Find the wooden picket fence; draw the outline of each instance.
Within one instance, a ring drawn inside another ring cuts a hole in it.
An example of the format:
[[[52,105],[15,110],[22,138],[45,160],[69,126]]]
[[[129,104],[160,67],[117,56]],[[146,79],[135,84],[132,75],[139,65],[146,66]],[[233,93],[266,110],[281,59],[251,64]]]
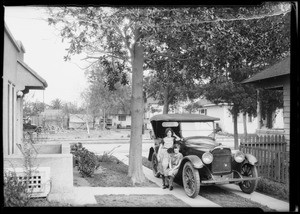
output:
[[[267,135],[269,136],[251,137],[246,137],[248,138],[242,137],[240,139],[240,150],[245,153],[249,153],[255,156],[258,160],[258,165],[257,165],[259,176],[261,176],[277,182],[288,184],[289,182],[289,162],[290,158],[289,153],[287,150],[287,145],[283,135]]]

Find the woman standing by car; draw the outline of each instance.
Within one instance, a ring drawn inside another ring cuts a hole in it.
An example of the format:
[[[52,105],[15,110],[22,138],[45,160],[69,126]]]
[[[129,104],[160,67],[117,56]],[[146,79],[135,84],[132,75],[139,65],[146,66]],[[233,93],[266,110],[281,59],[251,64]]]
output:
[[[176,136],[171,128],[167,128],[165,132],[166,136],[167,137],[163,138],[162,142],[160,145],[158,152],[158,170],[162,176],[163,185],[163,189],[168,188],[169,186],[167,176],[168,176],[167,171],[167,170],[169,163],[169,155],[167,151],[167,149],[172,148],[174,144],[175,138],[176,140],[180,140],[180,139],[177,135]]]

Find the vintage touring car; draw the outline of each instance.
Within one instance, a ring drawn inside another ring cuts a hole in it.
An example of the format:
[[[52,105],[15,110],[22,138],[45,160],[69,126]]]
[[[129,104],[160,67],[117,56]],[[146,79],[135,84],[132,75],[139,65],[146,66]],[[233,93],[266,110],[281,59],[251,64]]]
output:
[[[157,177],[161,176],[157,169],[158,162],[157,159],[157,154],[159,146],[165,136],[165,128],[171,127],[175,134],[182,139],[176,143],[180,144],[180,151],[183,155],[183,159],[181,162],[179,171],[174,180],[182,184],[187,195],[192,198],[196,197],[199,193],[201,185],[211,185],[229,183],[238,183],[242,191],[249,194],[256,190],[258,179],[259,179],[256,166],[257,160],[252,154],[245,154],[239,150],[235,150],[216,142],[215,137],[215,121],[220,119],[204,115],[192,114],[162,114],[153,116],[150,120],[153,131],[154,146],[150,148],[148,158],[152,163],[153,174]]]

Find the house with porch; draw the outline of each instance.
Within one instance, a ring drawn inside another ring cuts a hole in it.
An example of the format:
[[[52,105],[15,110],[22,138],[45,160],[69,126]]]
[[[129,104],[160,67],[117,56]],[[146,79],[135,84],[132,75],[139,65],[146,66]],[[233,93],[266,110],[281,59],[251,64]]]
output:
[[[257,93],[259,93],[260,89],[275,90],[283,90],[283,128],[283,132],[278,133],[278,131],[274,129],[275,130],[270,130],[262,129],[261,123],[261,119],[260,102],[258,101],[258,105],[257,113],[258,117],[257,122],[257,133],[278,134],[284,134],[287,145],[289,148],[290,136],[290,56],[287,56],[286,58],[262,71],[243,81],[242,84],[254,84],[257,89]]]
[[[233,126],[233,118],[229,111],[230,107],[229,103],[225,103],[215,104],[208,100],[203,97],[195,101],[200,107],[196,110],[191,111],[193,112],[188,112],[185,108],[190,102],[182,102],[178,104],[175,108],[169,111],[169,114],[176,113],[189,113],[206,115],[221,118],[217,123],[222,130],[222,132],[232,134],[234,133]],[[159,105],[158,102],[151,99],[149,103],[148,111],[146,112],[147,118],[151,118],[153,116],[157,114],[162,114],[163,106]],[[252,116],[247,114],[246,116],[247,134],[257,134],[257,117]],[[283,113],[282,109],[277,109],[276,114],[273,115],[273,127],[279,130],[283,130]],[[240,113],[238,116],[238,134],[244,134],[244,130],[243,115]]]
[[[46,81],[35,71],[24,62],[24,57],[25,49],[23,45],[20,41],[16,41],[5,22],[4,27],[4,51],[3,58],[2,95],[3,99],[2,108],[2,136],[3,158],[3,163],[4,171],[15,171],[20,180],[31,183],[31,188],[33,188],[33,196],[40,197],[46,196],[49,192],[58,192],[70,190],[73,186],[73,182],[72,157],[69,145],[63,145],[58,143],[54,143],[50,145],[34,143],[23,138],[23,99],[30,90],[44,90],[48,85]],[[27,178],[24,166],[24,158],[26,155],[23,149],[28,145],[35,154],[32,158],[32,166],[28,166],[34,169],[32,177]]]
[[[46,81],[40,76],[23,61],[24,57],[25,49],[22,43],[14,39],[5,23],[4,32],[4,45],[3,68],[3,75],[2,79],[3,83],[3,113],[2,111],[3,119],[2,123],[3,135],[3,149],[4,155],[9,155],[17,153],[18,149],[16,145],[22,142],[23,134],[23,97],[31,90],[44,90],[48,86]]]
[[[197,102],[199,106],[201,106],[195,113],[212,116],[220,118],[221,119],[217,122],[219,126],[222,130],[222,132],[227,133],[233,134],[234,133],[233,124],[233,117],[230,113],[230,105],[227,103],[222,103],[218,104],[218,105],[209,101],[204,98],[197,101]],[[250,134],[257,134],[257,122],[258,118],[251,115],[246,114],[246,119],[247,133]],[[282,109],[277,109],[275,115],[274,113],[272,119],[273,127],[279,130],[283,129],[283,117],[282,113],[283,113]],[[238,132],[240,134],[244,134],[244,126],[243,115],[244,114],[240,113],[237,118]]]

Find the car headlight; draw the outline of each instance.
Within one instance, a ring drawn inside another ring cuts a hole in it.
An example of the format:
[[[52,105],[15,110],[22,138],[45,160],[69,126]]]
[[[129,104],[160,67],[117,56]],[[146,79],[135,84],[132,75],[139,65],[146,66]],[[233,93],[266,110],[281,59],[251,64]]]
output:
[[[234,158],[237,163],[241,163],[242,162],[245,160],[245,156],[243,152],[239,151],[235,153]]]
[[[202,156],[202,161],[206,164],[210,164],[213,160],[213,155],[209,152],[205,152]]]

